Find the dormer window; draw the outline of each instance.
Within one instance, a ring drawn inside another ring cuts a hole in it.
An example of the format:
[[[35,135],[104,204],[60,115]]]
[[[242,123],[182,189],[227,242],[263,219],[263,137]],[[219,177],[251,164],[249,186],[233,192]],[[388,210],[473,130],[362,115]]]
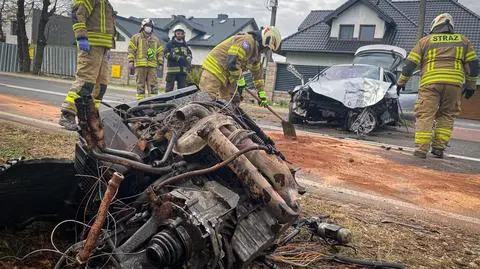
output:
[[[359,39],[363,41],[370,41],[374,40],[375,34],[375,25],[360,25],[360,28]]]
[[[340,25],[339,39],[344,40],[349,40],[353,39],[354,27],[354,25]]]

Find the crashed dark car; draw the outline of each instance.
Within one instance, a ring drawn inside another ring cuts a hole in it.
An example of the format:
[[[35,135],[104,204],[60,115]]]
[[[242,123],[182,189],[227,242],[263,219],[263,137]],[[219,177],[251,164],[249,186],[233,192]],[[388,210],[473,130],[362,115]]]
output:
[[[346,130],[366,135],[381,126],[398,123],[400,119],[399,99],[396,90],[396,72],[406,56],[406,52],[402,49],[396,47],[380,45],[364,46],[358,50],[352,64],[334,65],[324,70],[304,84],[296,87],[289,92],[291,97],[289,108],[289,122],[299,124],[313,122],[334,122],[342,124]],[[289,70],[303,81],[303,77],[291,66]]]

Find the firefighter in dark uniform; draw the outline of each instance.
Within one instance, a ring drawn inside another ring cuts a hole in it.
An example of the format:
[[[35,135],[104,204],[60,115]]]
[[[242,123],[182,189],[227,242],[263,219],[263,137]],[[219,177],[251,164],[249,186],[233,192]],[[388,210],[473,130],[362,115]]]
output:
[[[444,151],[451,138],[455,119],[460,112],[460,105],[462,94],[467,100],[474,95],[476,87],[476,81],[479,74],[479,61],[473,45],[464,35],[454,33],[454,24],[452,16],[447,12],[436,17],[431,24],[431,31],[429,35],[421,39],[410,53],[397,84],[397,90],[405,89],[405,84],[416,68],[420,65],[421,76],[420,87],[415,108],[416,123],[415,140],[416,149],[414,155],[421,158],[426,158],[428,151],[432,148],[432,154],[436,157],[443,158]]]
[[[180,89],[186,87],[186,83],[187,73],[189,68],[191,64],[192,57],[192,53],[187,44],[185,40],[185,34],[184,30],[180,28],[176,28],[174,31],[174,35],[171,40],[167,44],[164,53],[167,60],[166,92],[173,91],[174,87],[175,81],[177,81],[177,89]]]

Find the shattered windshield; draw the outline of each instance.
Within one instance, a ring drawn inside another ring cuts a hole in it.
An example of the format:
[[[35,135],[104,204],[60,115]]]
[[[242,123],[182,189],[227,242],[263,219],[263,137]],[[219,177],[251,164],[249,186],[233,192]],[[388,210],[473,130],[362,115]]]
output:
[[[361,55],[356,55],[353,61],[354,64],[366,64],[378,66],[383,68],[387,70],[390,70],[399,64],[401,60],[396,54],[384,53],[377,53],[367,52],[369,53],[359,54]]]
[[[379,80],[380,78],[380,68],[375,66],[355,65],[349,65],[347,66],[333,66],[327,69],[316,77],[315,80],[337,80],[353,78],[369,78]]]

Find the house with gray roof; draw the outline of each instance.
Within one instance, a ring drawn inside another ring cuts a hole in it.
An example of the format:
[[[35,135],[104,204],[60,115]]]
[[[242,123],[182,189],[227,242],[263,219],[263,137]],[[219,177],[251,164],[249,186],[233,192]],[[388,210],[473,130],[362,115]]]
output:
[[[312,10],[298,28],[297,32],[285,38],[282,43],[281,52],[286,58],[286,62],[293,64],[307,77],[311,77],[326,67],[337,64],[351,63],[355,51],[361,46],[375,44],[385,44],[397,46],[408,50],[412,49],[416,41],[416,30],[418,26],[418,20],[419,0],[348,0],[335,10]],[[450,13],[454,19],[456,32],[466,35],[476,46],[480,53],[480,16],[476,14],[455,0],[426,0],[426,16],[424,28],[424,35],[428,34],[431,21],[438,15],[445,12]],[[279,65],[277,71],[276,90],[287,90],[300,82],[287,72],[284,65]]]
[[[192,62],[195,65],[201,65],[208,53],[217,45],[226,39],[238,33],[258,30],[259,28],[254,18],[231,18],[226,14],[218,14],[216,18],[203,18],[187,17],[183,15],[174,15],[170,18],[152,18],[155,27],[163,30],[168,33],[168,37],[173,38],[173,29],[182,28],[185,32],[185,38],[192,52],[193,57]]]

